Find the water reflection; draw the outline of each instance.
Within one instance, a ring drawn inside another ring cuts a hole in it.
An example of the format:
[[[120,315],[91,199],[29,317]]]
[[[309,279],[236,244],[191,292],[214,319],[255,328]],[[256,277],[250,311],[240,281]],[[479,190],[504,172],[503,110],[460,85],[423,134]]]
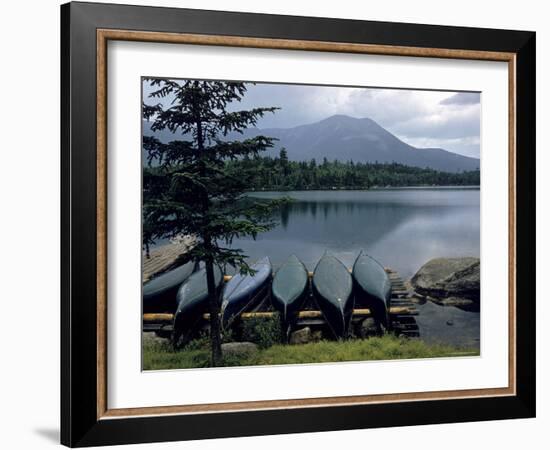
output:
[[[400,190],[374,191],[312,191],[255,193],[251,195],[263,198],[275,198],[287,195],[295,200],[291,203],[284,205],[279,212],[279,226],[258,236],[257,240],[247,239],[235,240],[234,247],[242,248],[253,260],[268,254],[275,266],[284,262],[290,253],[296,253],[311,270],[325,250],[331,251],[347,265],[351,265],[360,249],[364,249],[377,258],[385,265],[394,268],[404,277],[411,277],[425,261],[435,257],[479,256],[479,190],[465,189],[427,189],[417,190]]]

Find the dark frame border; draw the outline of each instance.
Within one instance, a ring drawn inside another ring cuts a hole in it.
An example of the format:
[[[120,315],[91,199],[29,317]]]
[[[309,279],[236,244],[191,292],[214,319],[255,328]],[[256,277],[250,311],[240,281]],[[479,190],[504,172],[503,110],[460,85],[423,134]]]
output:
[[[270,15],[85,3],[72,3],[61,6],[61,175],[61,281],[62,301],[61,324],[61,442],[70,446],[82,446],[302,432],[530,417],[535,415],[535,57],[535,33],[529,32]],[[98,29],[192,34],[343,43],[509,53],[516,54],[516,237],[516,291],[519,295],[516,307],[516,394],[512,396],[310,407],[217,413],[98,419],[98,336],[96,322],[99,313],[97,307],[97,176],[96,102],[97,98],[96,63]]]

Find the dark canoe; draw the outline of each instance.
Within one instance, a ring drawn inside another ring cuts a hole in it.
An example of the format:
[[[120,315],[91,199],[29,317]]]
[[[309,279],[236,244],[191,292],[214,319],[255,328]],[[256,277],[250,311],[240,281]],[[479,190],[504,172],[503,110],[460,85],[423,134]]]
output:
[[[234,320],[239,317],[242,313],[260,303],[268,292],[269,286],[272,276],[272,268],[271,263],[268,257],[263,257],[250,267],[257,272],[253,275],[247,275],[235,274],[225,286],[223,291],[221,311],[222,317],[222,325],[224,329],[230,327]]]
[[[315,269],[312,282],[313,291],[319,307],[329,327],[337,338],[342,338],[347,335],[354,304],[352,278],[348,270],[343,263],[333,256],[325,254],[318,263]]]
[[[176,294],[180,285],[188,279],[194,271],[195,267],[195,262],[189,262],[183,265],[152,279],[144,285],[142,293],[143,297],[143,313],[160,312],[175,312],[177,305],[176,298]]]
[[[190,276],[186,282],[182,284],[177,292],[176,299],[178,305],[174,317],[174,337],[176,341],[182,336],[188,336],[194,331],[197,324],[200,321],[202,314],[208,312],[208,294],[206,273],[206,269],[202,268]],[[219,288],[223,280],[223,275],[219,267],[214,266],[214,276],[216,287]]]
[[[304,264],[293,254],[279,269],[274,276],[272,286],[272,302],[274,307],[280,312],[283,323],[289,325],[295,321],[297,312],[301,308],[308,293],[308,273]]]
[[[373,258],[361,251],[354,264],[353,270],[353,274],[355,289],[355,301],[358,306],[369,308],[372,312],[375,319],[382,323],[387,327],[389,322],[388,316],[389,312],[391,297],[391,282],[386,272],[381,264]]]

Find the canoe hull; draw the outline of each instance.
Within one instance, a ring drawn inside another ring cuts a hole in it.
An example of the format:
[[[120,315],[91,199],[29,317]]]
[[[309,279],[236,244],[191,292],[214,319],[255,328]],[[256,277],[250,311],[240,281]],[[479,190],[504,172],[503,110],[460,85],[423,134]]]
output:
[[[315,298],[328,326],[336,338],[344,338],[348,335],[350,323],[354,305],[353,288],[353,284],[351,276],[347,268],[336,258],[330,255],[325,255],[320,260],[315,269],[312,282],[312,287]]]
[[[146,283],[143,287],[142,295],[143,303],[143,313],[163,313],[165,312],[172,313],[176,310],[177,306],[176,296],[179,288],[193,273],[195,269],[195,262],[189,262],[185,264],[159,276]]]
[[[204,313],[208,312],[209,305],[208,300],[208,292],[206,274],[206,269],[203,268],[189,277],[187,281],[181,285],[177,293],[177,301],[178,305],[174,317],[174,342],[187,341],[196,330],[198,324],[201,320]],[[223,280],[223,275],[219,267],[214,267],[214,279],[218,293]]]
[[[347,308],[340,308],[329,301],[327,301],[321,297],[314,287],[313,290],[317,303],[330,330],[336,339],[342,339],[348,336],[351,320],[353,309],[353,297],[347,304]]]
[[[293,255],[278,270],[273,279],[271,294],[272,294],[272,303],[275,309],[279,312],[284,329],[295,324],[298,312],[303,305],[308,293],[309,282],[308,273],[306,267],[298,258]]]
[[[224,290],[222,295],[221,316],[222,328],[226,330],[237,320],[242,313],[258,305],[270,291],[269,287],[272,277],[272,268],[270,260],[267,257],[260,260],[250,267],[257,272],[253,275],[245,275],[237,274],[224,286]]]
[[[356,303],[359,307],[369,308],[372,312],[375,319],[387,328],[390,323],[389,316],[389,312],[391,300],[391,282],[386,272],[381,264],[373,258],[365,253],[361,252],[357,258],[353,270],[353,274]]]

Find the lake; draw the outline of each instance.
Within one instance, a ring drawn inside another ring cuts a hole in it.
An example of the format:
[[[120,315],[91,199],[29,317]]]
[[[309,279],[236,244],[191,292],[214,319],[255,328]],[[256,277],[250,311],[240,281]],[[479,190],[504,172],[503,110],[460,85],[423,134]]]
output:
[[[288,196],[294,201],[283,207],[276,217],[278,224],[275,228],[258,236],[256,240],[249,238],[235,240],[232,247],[243,249],[252,261],[266,255],[270,257],[275,269],[283,263],[291,254],[296,254],[311,271],[324,252],[328,251],[338,257],[346,266],[351,267],[361,248],[385,265],[397,271],[404,279],[408,279],[427,261],[436,257],[480,256],[480,188],[414,188],[359,191],[312,191],[256,192],[247,195],[264,199]],[[419,306],[420,314],[418,318],[421,336],[424,340],[479,347],[479,313],[462,311],[454,307],[441,307],[430,302]]]

